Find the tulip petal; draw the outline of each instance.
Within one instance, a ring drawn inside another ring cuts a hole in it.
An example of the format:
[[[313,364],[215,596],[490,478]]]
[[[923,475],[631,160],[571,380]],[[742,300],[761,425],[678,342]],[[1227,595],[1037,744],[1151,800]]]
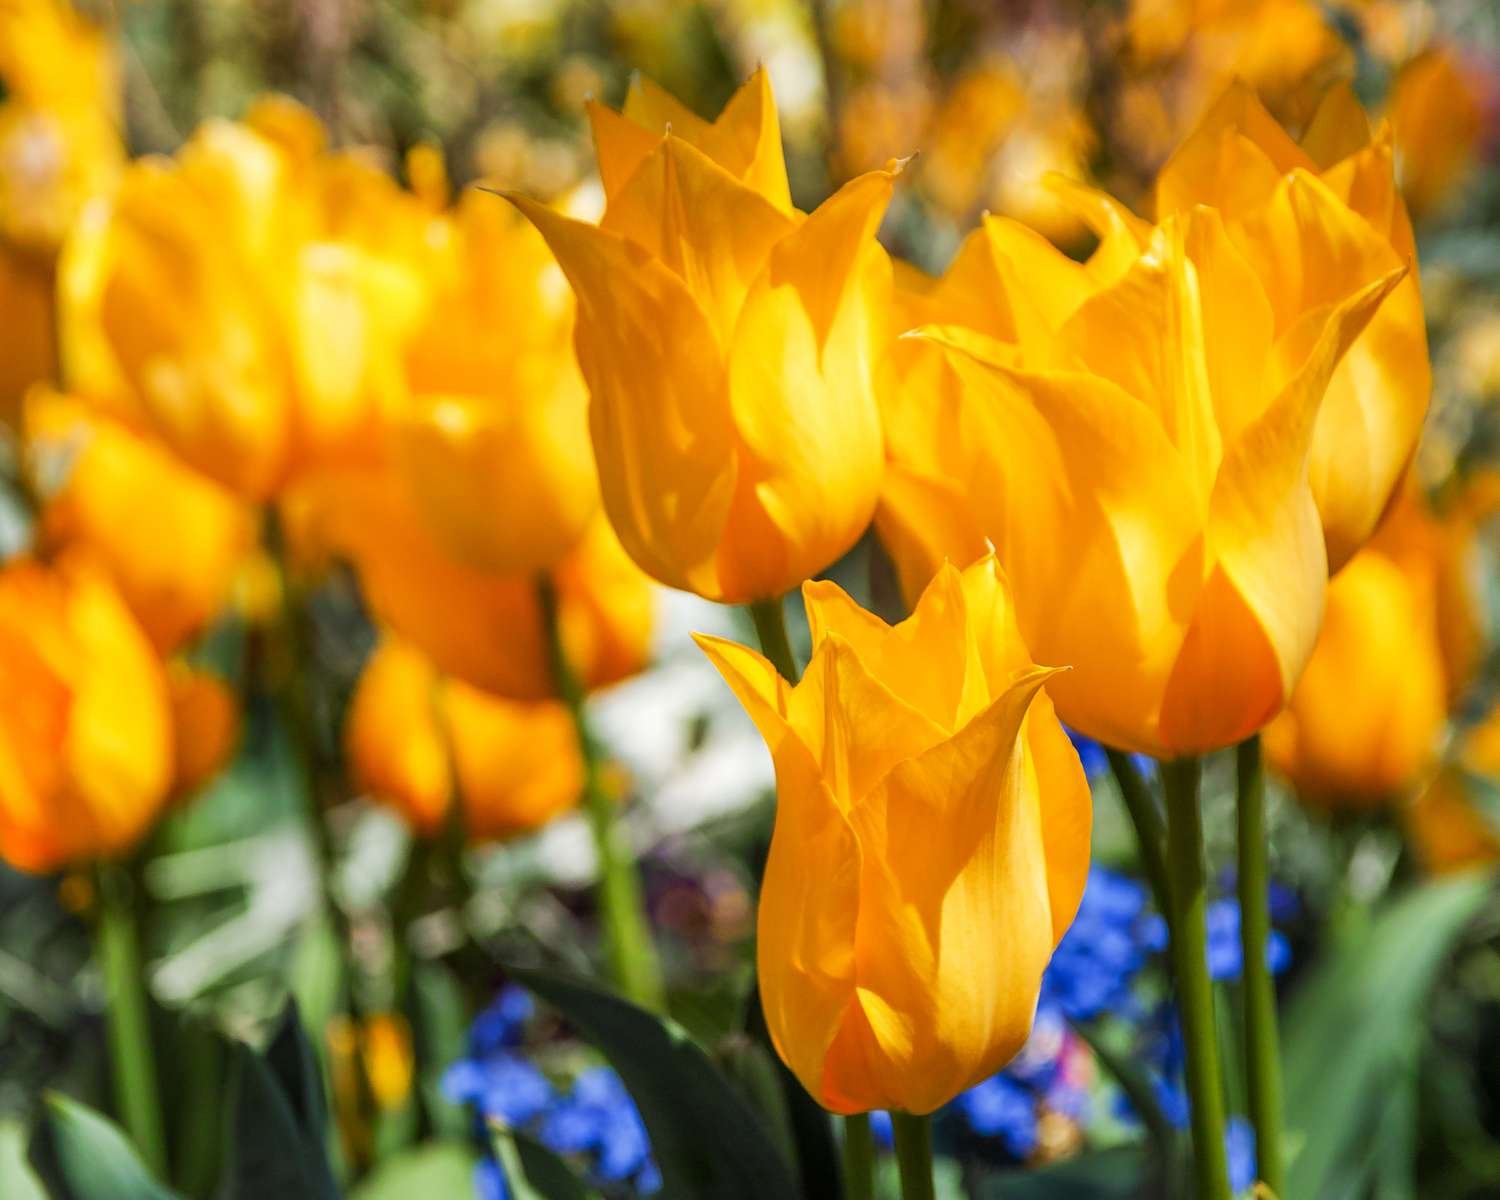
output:
[[[1267,411],[1228,450],[1214,490],[1209,521],[1209,549],[1216,566],[1203,593],[1163,701],[1160,729],[1161,744],[1174,753],[1197,753],[1233,743],[1263,725],[1285,703],[1312,650],[1322,614],[1327,567],[1321,524],[1306,477],[1306,463],[1314,424],[1328,380],[1342,355],[1404,272],[1398,270],[1376,280],[1330,310],[1311,313],[1287,341],[1312,343],[1297,369]]]
[[[670,585],[716,597],[719,589],[714,557],[734,491],[734,431],[713,331],[678,277],[621,237],[560,215],[522,196],[508,196],[544,235],[576,292],[579,306],[576,340],[580,364],[591,391],[590,422],[605,507],[625,549],[649,574]]]
[[[594,100],[588,100],[584,106],[591,128],[597,164],[607,204],[613,204],[626,187],[640,166],[666,137],[663,128],[651,128]]]
[[[626,236],[676,272],[714,326],[721,346],[727,344],[747,292],[774,244],[794,230],[794,221],[685,140],[669,135],[639,164],[628,183],[610,203],[600,228]]]
[[[1170,665],[1176,659],[1203,577],[1203,534],[1207,513],[1177,449],[1168,441],[1155,414],[1105,379],[1076,373],[1018,371],[955,354],[954,363],[964,375],[975,407],[989,423],[981,443],[1004,448],[991,465],[991,489],[974,497],[980,525],[989,535],[1013,588],[1020,625],[1031,653],[1039,660],[1074,666],[1049,687],[1064,719],[1090,736],[1118,746],[1150,751],[1141,714],[1155,712]],[[1117,598],[1101,607],[1098,596]]]
[[[880,502],[875,518],[876,531],[898,570],[902,594],[911,605],[945,560],[966,565],[983,556],[989,547],[961,490],[948,481],[924,477],[898,463],[887,464]]]
[[[1192,134],[1177,148],[1156,179],[1156,208],[1158,219],[1201,203],[1232,214],[1246,211],[1262,201],[1279,177],[1297,168],[1315,170],[1314,161],[1295,143],[1247,85],[1236,81],[1211,107]]]
[[[892,627],[860,606],[831,581],[809,581],[802,589],[815,650],[830,634],[846,641],[872,676],[943,729],[950,731],[989,701],[986,682],[972,648],[962,582],[958,570],[945,561],[920,596],[910,617]]]
[[[815,574],[846,551],[867,527],[877,501],[883,458],[874,376],[886,333],[875,322],[890,287],[889,262],[872,238],[891,191],[892,172],[873,172],[846,185],[777,246],[745,302],[729,354],[729,387],[739,445],[737,489],[719,549],[722,596],[738,600],[774,595]]]
[[[1038,669],[1023,677],[954,737],[899,765],[851,816],[861,851],[861,883],[857,940],[857,998],[877,1050],[867,1056],[868,1079],[851,1078],[832,1057],[827,1082],[839,1094],[866,1093],[872,1107],[896,1107],[915,1113],[929,1112],[1014,1057],[1029,1035],[1042,972],[1056,939],[1052,928],[1035,769],[1017,743],[1028,706],[1050,671]]]
[[[1054,172],[1044,177],[1043,183],[1059,202],[1098,237],[1099,243],[1085,265],[1085,270],[1096,286],[1101,287],[1114,283],[1146,248],[1151,238],[1151,227],[1108,193],[1085,185]]]
[[[1341,80],[1326,91],[1301,139],[1301,147],[1319,169],[1324,171],[1366,147],[1372,138],[1369,118],[1349,82]]]
[[[1027,715],[1023,733],[1035,767],[1038,796],[1042,798],[1041,831],[1047,866],[1047,882],[1054,948],[1075,918],[1087,879],[1091,856],[1092,792],[1072,740],[1058,722],[1050,696],[1044,691],[1037,694]]]

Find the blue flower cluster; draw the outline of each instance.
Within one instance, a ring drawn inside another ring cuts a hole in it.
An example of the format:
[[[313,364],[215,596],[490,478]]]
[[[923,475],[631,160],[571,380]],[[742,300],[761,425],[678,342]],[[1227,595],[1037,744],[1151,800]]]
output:
[[[443,1080],[443,1091],[452,1102],[469,1106],[479,1119],[484,1143],[483,1124],[491,1120],[533,1133],[542,1143],[559,1154],[583,1157],[590,1165],[590,1176],[597,1185],[629,1181],[638,1192],[649,1193],[660,1188],[660,1175],[651,1157],[647,1132],[634,1103],[613,1071],[602,1066],[582,1072],[566,1092],[560,1091],[525,1055],[522,1048],[526,1027],[535,1010],[530,995],[517,986],[507,986],[471,1025],[467,1055],[448,1069]],[[500,1166],[488,1155],[477,1168],[476,1189],[481,1200],[508,1200],[509,1194]]]
[[[1168,947],[1166,922],[1150,908],[1148,891],[1140,881],[1096,865],[1090,871],[1077,916],[1044,973],[1033,1035],[1021,1053],[1004,1071],[960,1095],[946,1111],[962,1136],[983,1139],[988,1151],[1010,1161],[1025,1161],[1038,1145],[1038,1113],[1051,1110],[1081,1123],[1088,1118],[1089,1076],[1077,1064],[1088,1055],[1068,1025],[1108,1015],[1129,1022],[1138,1032],[1142,1059],[1147,1066],[1164,1116],[1177,1127],[1188,1124],[1188,1098],[1182,1086],[1183,1046],[1176,1014],[1169,1004],[1144,1006],[1135,985],[1143,969]],[[1239,905],[1233,898],[1212,901],[1207,912],[1209,966],[1215,980],[1236,980],[1243,971]],[[1241,1118],[1231,1120],[1226,1134],[1235,1191],[1246,1189],[1255,1181],[1254,1129]],[[1267,946],[1268,964],[1278,974],[1290,964],[1290,947],[1281,932],[1273,931]],[[1282,888],[1272,911],[1286,917],[1294,912],[1295,899]]]

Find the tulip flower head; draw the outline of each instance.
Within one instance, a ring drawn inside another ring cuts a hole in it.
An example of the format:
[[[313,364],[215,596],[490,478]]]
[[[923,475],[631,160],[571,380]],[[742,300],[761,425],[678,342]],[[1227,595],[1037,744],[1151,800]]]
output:
[[[577,296],[576,349],[590,393],[590,425],[605,509],[627,551],[646,572],[666,584],[730,603],[777,596],[835,560],[859,537],[873,512],[883,466],[874,378],[882,347],[890,265],[873,237],[890,195],[896,168],[860,175],[805,217],[790,202],[774,103],[765,72],[758,72],[708,124],[649,83],[637,80],[622,113],[589,107],[608,207],[598,227],[567,218],[521,196],[510,197],[546,237]]]
[[[449,253],[438,256],[440,277],[430,312],[406,353],[407,382],[412,395],[393,423],[396,458],[417,503],[435,536],[454,557],[480,570],[517,573],[550,569],[580,541],[598,508],[598,488],[587,426],[587,393],[572,350],[573,297],[542,237],[521,217],[487,193],[468,192],[446,224]]]
[[[168,797],[173,771],[172,723],[166,682],[156,652],[101,568],[75,555],[51,567],[32,560],[14,560],[0,571],[0,857],[21,870],[38,871],[124,853],[149,829]]]
[[[947,348],[947,359],[933,361],[922,348],[901,351],[887,414],[892,462],[879,524],[910,595],[946,556],[964,562],[991,542],[1014,587],[1020,629],[1036,655],[1075,667],[1050,687],[1064,720],[1097,741],[1162,757],[1202,752],[1234,743],[1265,724],[1284,705],[1312,649],[1321,618],[1328,560],[1313,471],[1324,393],[1339,364],[1409,269],[1385,235],[1347,205],[1333,185],[1295,164],[1267,180],[1264,201],[1239,218],[1197,203],[1150,227],[1108,197],[1075,189],[1071,194],[1102,240],[1088,263],[1076,264],[1024,227],[993,217],[971,237],[942,282],[922,284],[906,304],[936,326],[920,335]]]
[[[1087,778],[1042,686],[1057,673],[1034,665],[1018,632],[1005,579],[992,558],[962,572],[944,565],[904,623],[891,627],[863,610],[831,582],[808,582],[803,590],[815,648],[802,682],[789,686],[764,657],[735,643],[700,635],[697,639],[759,727],[775,762],[779,808],[759,906],[758,971],[767,1022],[778,1051],[811,1094],[832,1111],[849,1113],[888,1108],[925,1114],[991,1074],[1017,1053],[1029,1036],[1043,970],[1077,909],[1087,874],[1091,812]]]
[[[574,806],[582,791],[583,769],[574,728],[567,709],[558,701],[523,703],[500,699],[456,680],[441,678],[420,650],[387,637],[368,661],[350,708],[344,737],[353,772],[376,798],[396,808],[420,836],[435,836],[443,831],[455,795],[461,805],[464,832],[471,838],[504,838],[535,830]]]

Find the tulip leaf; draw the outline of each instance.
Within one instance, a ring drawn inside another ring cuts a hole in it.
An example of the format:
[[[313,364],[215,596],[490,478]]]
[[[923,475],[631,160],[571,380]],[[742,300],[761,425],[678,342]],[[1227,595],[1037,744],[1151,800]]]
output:
[[[994,1174],[980,1182],[974,1192],[976,1200],[1074,1200],[1134,1200],[1142,1194],[1147,1158],[1137,1147],[1116,1147],[1082,1155],[1038,1170],[1017,1170]]]
[[[31,1158],[39,1174],[49,1183],[56,1200],[176,1200],[176,1194],[152,1178],[121,1131],[109,1120],[86,1106],[59,1094],[50,1094],[31,1145]]]
[[[662,1200],[760,1200],[765,1197],[796,1197],[799,1193],[788,1165],[778,1153],[764,1121],[680,1026],[604,991],[594,984],[545,970],[510,967],[511,976],[561,1012],[613,1065],[635,1102],[648,1131],[662,1179]]]
[[[498,1123],[491,1123],[491,1144],[504,1173],[509,1190],[509,1200],[596,1200],[597,1194],[583,1183],[568,1164],[552,1151],[525,1133],[510,1129]]]
[[[1457,937],[1489,891],[1492,875],[1472,873],[1418,886],[1384,905],[1359,932],[1327,956],[1293,999],[1285,1016],[1283,1049],[1288,1142],[1301,1147],[1290,1164],[1287,1195],[1320,1197],[1331,1179],[1342,1172],[1348,1158],[1366,1156],[1384,1120],[1384,1106],[1401,1093],[1401,1073],[1410,1070],[1410,1035],[1421,1024],[1423,1004]]]
[[[337,1200],[339,1193],[328,1163],[324,1128],[326,1109],[318,1063],[303,1033],[295,1005],[288,1002],[264,1055],[258,1055],[247,1046],[237,1046],[231,1116],[225,1155],[226,1175],[220,1188],[223,1200],[253,1200],[272,1195],[290,1200]]]

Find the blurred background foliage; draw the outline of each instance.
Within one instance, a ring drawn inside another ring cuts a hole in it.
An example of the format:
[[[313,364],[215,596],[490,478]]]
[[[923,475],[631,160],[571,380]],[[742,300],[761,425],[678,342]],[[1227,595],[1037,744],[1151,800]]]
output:
[[[591,96],[618,106],[633,71],[650,76],[701,114],[713,114],[758,63],[774,78],[796,203],[809,209],[851,174],[916,153],[881,235],[891,251],[938,271],[984,211],[1012,214],[1080,254],[1088,237],[1040,181],[1050,172],[1093,181],[1139,206],[1160,163],[1230,80],[1244,78],[1291,129],[1300,128],[1329,83],[1350,78],[1366,106],[1394,123],[1404,188],[1416,222],[1437,387],[1416,471],[1439,516],[1469,514],[1457,571],[1471,665],[1435,748],[1392,804],[1301,805],[1278,783],[1272,813],[1273,873],[1291,901],[1282,916],[1289,1105],[1315,1154],[1299,1157],[1296,1196],[1500,1196],[1500,908],[1475,876],[1436,877],[1500,857],[1495,541],[1488,527],[1500,442],[1500,7],[1487,0],[779,0],[129,0],[80,2],[70,37],[24,41],[19,0],[0,0],[0,296],[0,393],[50,335],[23,282],[46,278],[72,213],[133,155],[172,152],[207,117],[240,117],[264,92],[287,92],[319,116],[331,139],[404,179],[414,146],[440,146],[453,185],[479,180],[553,199],[597,189],[582,103]],[[243,731],[233,763],[153,832],[134,869],[151,909],[147,948],[176,1187],[206,1196],[223,1163],[218,1097],[236,1060],[230,1037],[264,1043],[291,994],[323,1057],[334,1100],[331,1140],[342,1177],[375,1198],[469,1176],[468,1118],[441,1080],[472,1048],[470,1022],[495,996],[515,955],[584,956],[596,940],[588,837],[573,816],[532,837],[477,848],[413,838],[395,815],[349,785],[342,730],[351,695],[375,636],[351,574],[324,576],[297,609],[305,664],[288,664],[263,626],[276,584],[251,569],[236,583],[236,603],[189,652],[234,685]],[[757,876],[770,832],[770,771],[760,743],[685,637],[689,628],[741,633],[738,615],[676,594],[662,597],[654,667],[595,699],[665,958],[672,1016],[732,1063],[744,1018]],[[1133,1147],[1141,1136],[1110,1062],[1134,1059],[1169,1076],[1170,1051],[1148,1048],[1160,957],[1130,916],[1105,930],[1132,946],[1126,966],[1090,951],[1085,966],[1145,995],[1068,1013],[1079,1030],[1056,1032],[1048,1063],[1065,1062],[1065,1091],[1025,1081],[1019,1118],[1001,1120],[975,1100],[939,1129],[951,1196],[1122,1195],[1138,1166],[1092,1178],[1052,1174],[1083,1148]],[[0,1191],[21,1196],[23,1129],[49,1088],[107,1107],[101,989],[83,922],[93,885],[88,875],[30,876],[0,866]],[[598,1060],[549,1015],[507,1024],[554,1081],[573,1080]],[[832,573],[865,604],[894,616],[896,588],[880,547],[868,538]],[[1096,861],[1129,874],[1137,869],[1113,784],[1096,763]],[[1227,763],[1213,763],[1206,788],[1211,855],[1232,862],[1232,786]],[[12,551],[31,536],[24,482],[9,442],[2,538]],[[292,728],[279,701],[291,671],[308,681],[307,722]],[[642,1177],[640,1155],[602,1188],[625,1195]],[[68,124],[66,137],[36,124],[41,113]]]

